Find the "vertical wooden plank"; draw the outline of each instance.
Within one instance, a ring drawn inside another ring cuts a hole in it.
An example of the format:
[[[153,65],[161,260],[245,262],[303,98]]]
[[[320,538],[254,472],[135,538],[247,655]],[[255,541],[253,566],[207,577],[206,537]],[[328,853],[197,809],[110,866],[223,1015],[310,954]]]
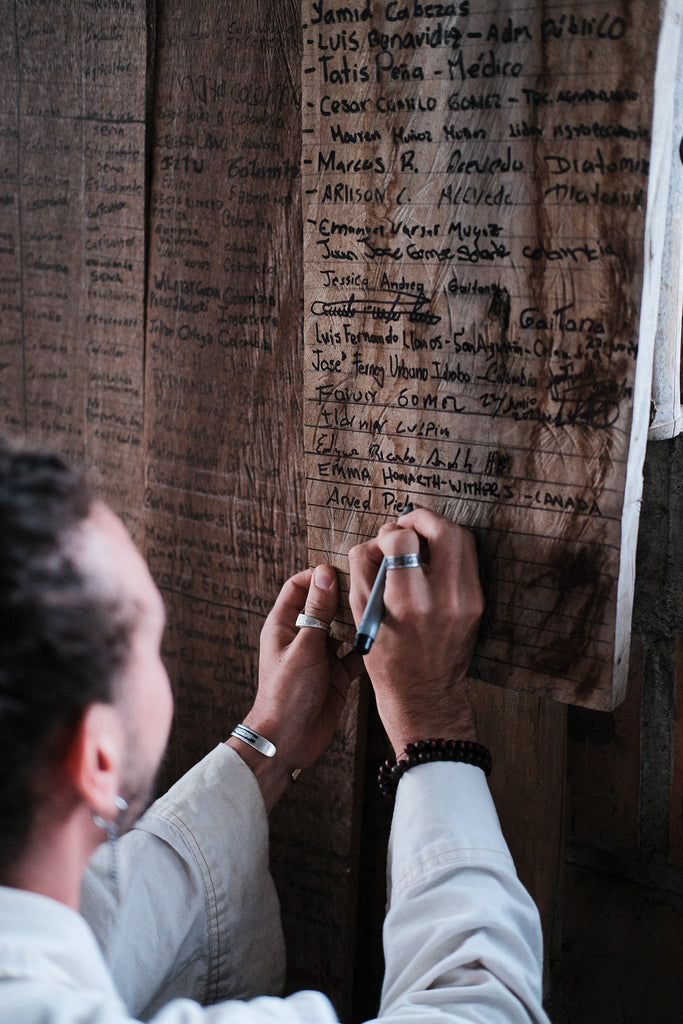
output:
[[[659,1024],[678,1024],[683,1003],[683,973],[680,968],[682,918],[679,898],[666,896],[618,877],[570,865],[565,878],[562,970],[558,972],[553,1000],[548,1009],[553,1024],[584,1024],[589,1021],[604,1024],[639,1024],[643,1021],[655,1021]]]
[[[176,721],[169,752],[169,774],[177,775],[214,743],[224,738],[250,705],[256,684],[259,632],[283,579],[306,564],[304,495],[301,468],[301,337],[300,76],[300,20],[297,0],[263,0],[245,5],[199,0],[189,12],[184,0],[164,0],[158,9],[153,122],[146,351],[145,482],[140,541],[167,603],[169,624],[165,652],[176,692]],[[345,969],[351,939],[354,769],[357,743],[355,705],[352,698],[344,727],[320,767],[303,775],[272,819],[272,863],[280,894],[289,955],[289,986],[322,987],[343,1011],[349,984]]]
[[[561,885],[564,853],[565,819],[566,726],[567,706],[531,693],[516,692],[482,683],[470,681],[469,690],[475,709],[480,739],[492,752],[494,763],[490,785],[504,833],[517,867],[518,874],[538,907],[544,931],[546,966],[556,950],[560,935]]]
[[[82,5],[57,2],[49,5],[2,4],[3,44],[7,61],[2,62],[3,175],[8,189],[0,209],[3,222],[2,270],[7,309],[2,312],[3,347],[10,357],[1,361],[3,425],[47,441],[87,468],[106,499],[134,526],[140,502],[143,383],[146,24],[144,3],[84,9]]]
[[[650,441],[677,436],[683,427],[682,379],[683,367],[682,359],[683,269],[683,155],[681,144],[683,137],[683,48],[679,48],[677,68],[669,71],[676,76],[674,107],[673,142],[670,153],[671,171],[667,209],[666,239],[654,357],[652,398],[653,402],[653,417],[648,434]]]
[[[683,869],[683,633],[678,632],[675,638],[675,647],[674,662],[675,668],[674,689],[674,749],[669,824],[669,862],[672,866]]]
[[[8,0],[2,0],[0,11],[1,22],[10,29],[3,32],[0,38],[0,425],[5,433],[18,434],[24,427],[24,373],[21,260],[21,221],[18,189],[20,170],[19,58],[12,14],[14,5]]]
[[[302,507],[296,457],[300,442],[296,397],[299,354],[292,342],[300,328],[300,271],[295,249],[300,217],[298,198],[298,83],[292,82],[290,62],[296,63],[299,46],[291,4],[226,5],[210,0],[194,4],[190,20],[184,3],[168,0],[158,10],[152,128],[144,438],[145,484],[140,542],[171,610],[166,655],[177,685],[177,725],[170,750],[175,771],[188,766],[207,745],[222,737],[248,706],[256,683],[259,630],[284,578],[304,565]]]
[[[568,781],[568,827],[571,838],[601,850],[634,851],[638,848],[640,813],[640,721],[644,663],[641,639],[633,633],[629,669],[629,681],[624,702],[612,712],[598,712],[575,708],[569,708],[567,765]]]

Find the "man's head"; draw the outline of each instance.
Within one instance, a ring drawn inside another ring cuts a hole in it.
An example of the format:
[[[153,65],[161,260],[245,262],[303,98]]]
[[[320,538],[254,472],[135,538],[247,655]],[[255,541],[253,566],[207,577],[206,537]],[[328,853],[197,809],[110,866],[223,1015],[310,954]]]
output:
[[[81,476],[55,453],[39,448],[18,447],[0,439],[0,879],[4,878],[32,840],[38,816],[56,793],[87,804],[101,816],[113,816],[114,785],[136,813],[146,802],[168,735],[172,705],[168,680],[158,652],[164,620],[161,600],[143,561],[117,517],[90,493]]]

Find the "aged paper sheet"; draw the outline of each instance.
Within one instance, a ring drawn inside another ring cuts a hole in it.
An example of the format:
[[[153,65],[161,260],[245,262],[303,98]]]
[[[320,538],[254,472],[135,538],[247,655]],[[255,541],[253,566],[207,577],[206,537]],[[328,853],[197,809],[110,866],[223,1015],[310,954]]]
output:
[[[305,439],[310,558],[330,557],[342,569],[348,548],[399,512],[408,499],[443,512],[476,532],[487,606],[473,672],[490,681],[604,709],[621,698],[626,676],[631,601],[624,568],[633,558],[638,514],[632,516],[634,479],[639,479],[643,444],[634,458],[632,434],[647,414],[649,384],[635,386],[639,342],[645,380],[651,365],[651,338],[639,336],[648,183],[653,151],[653,97],[661,23],[659,6],[647,2],[457,3],[369,2],[342,7],[304,0],[303,149],[305,333]],[[341,616],[341,631],[350,634],[349,608]]]

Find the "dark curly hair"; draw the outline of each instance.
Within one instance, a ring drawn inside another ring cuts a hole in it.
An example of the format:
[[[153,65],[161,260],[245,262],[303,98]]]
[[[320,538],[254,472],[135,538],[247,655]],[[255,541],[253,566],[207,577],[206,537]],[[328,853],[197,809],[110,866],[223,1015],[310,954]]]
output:
[[[73,537],[90,513],[94,498],[82,476],[54,451],[10,442],[0,436],[0,881],[24,850],[30,831],[41,782],[51,774],[86,707],[93,702],[113,702],[117,677],[126,660],[130,643],[130,609],[112,605],[111,599],[98,598],[73,553]]]

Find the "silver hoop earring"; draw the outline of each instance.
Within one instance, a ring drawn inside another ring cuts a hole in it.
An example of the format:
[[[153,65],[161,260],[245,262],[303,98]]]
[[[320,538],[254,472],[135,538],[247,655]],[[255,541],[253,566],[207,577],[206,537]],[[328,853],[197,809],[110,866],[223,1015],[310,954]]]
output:
[[[92,819],[95,825],[106,832],[109,851],[109,879],[113,890],[118,897],[118,885],[119,879],[117,842],[119,838],[119,831],[123,815],[128,808],[128,802],[122,797],[117,795],[114,800],[118,813],[116,819],[105,819],[93,812]]]

